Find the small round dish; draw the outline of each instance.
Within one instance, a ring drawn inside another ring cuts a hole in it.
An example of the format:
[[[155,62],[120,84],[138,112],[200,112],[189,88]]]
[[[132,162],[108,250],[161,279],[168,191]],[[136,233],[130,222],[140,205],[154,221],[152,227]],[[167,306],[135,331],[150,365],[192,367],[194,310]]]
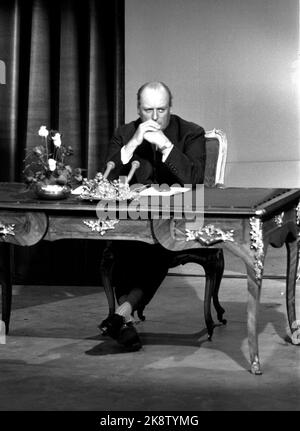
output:
[[[35,192],[37,196],[41,199],[54,200],[64,199],[68,197],[70,195],[71,191],[70,187],[69,187],[65,185],[47,185],[40,183],[38,183],[35,188]]]

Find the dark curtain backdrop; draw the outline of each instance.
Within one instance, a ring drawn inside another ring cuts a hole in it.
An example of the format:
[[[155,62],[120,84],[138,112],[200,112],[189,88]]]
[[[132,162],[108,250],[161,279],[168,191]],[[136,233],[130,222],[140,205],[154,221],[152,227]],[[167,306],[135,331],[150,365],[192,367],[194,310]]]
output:
[[[102,170],[108,140],[114,128],[123,118],[122,72],[123,68],[123,0],[0,0],[0,57],[6,64],[6,85],[0,85],[0,180],[20,180],[25,149],[40,143],[37,131],[41,125],[56,129],[63,133],[63,144],[73,146],[75,153],[72,159],[72,164],[87,169],[87,176],[93,176],[98,170]]]
[[[123,82],[124,58],[124,0],[0,0],[0,59],[4,61],[6,66],[6,85],[0,85],[0,181],[21,181],[25,149],[40,144],[40,138],[37,133],[41,125],[58,130],[63,134],[63,144],[73,146],[74,155],[70,161],[73,167],[80,167],[86,169],[85,176],[93,177],[97,171],[103,171],[107,145],[114,128],[124,120],[124,86]],[[54,255],[71,256],[69,244],[46,243],[49,246],[39,245],[20,258],[20,262],[24,262],[23,268],[38,267],[44,273],[39,261],[34,262],[38,255],[45,255],[47,262],[55,261]],[[87,256],[88,248],[102,247],[98,244],[90,245],[77,243],[73,247],[81,257],[80,266],[84,260],[91,262]],[[84,278],[86,268],[81,268],[80,276]],[[72,264],[74,272],[74,259],[70,258]],[[15,255],[24,253],[19,249]],[[50,268],[51,275],[54,268]]]

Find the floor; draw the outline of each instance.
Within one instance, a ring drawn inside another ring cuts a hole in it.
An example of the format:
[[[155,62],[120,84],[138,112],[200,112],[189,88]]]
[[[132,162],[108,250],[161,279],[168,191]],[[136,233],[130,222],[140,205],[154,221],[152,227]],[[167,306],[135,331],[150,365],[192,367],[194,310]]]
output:
[[[226,269],[220,292],[220,299],[226,311],[227,325],[216,326],[212,341],[207,340],[203,314],[203,270],[191,264],[172,270],[146,312],[146,321],[137,324],[143,343],[143,350],[133,353],[124,353],[114,341],[103,337],[98,333],[97,324],[107,315],[107,303],[102,289],[94,287],[32,286],[15,286],[10,336],[0,338],[0,411],[7,411],[131,411],[257,411],[300,410],[300,346],[290,344],[287,337],[288,332],[285,305],[285,249],[272,249],[267,257],[262,292],[259,325],[259,345],[263,376],[255,376],[249,373],[249,364],[246,325],[246,312],[247,290],[243,264],[225,253]],[[297,306],[299,315],[299,300]]]

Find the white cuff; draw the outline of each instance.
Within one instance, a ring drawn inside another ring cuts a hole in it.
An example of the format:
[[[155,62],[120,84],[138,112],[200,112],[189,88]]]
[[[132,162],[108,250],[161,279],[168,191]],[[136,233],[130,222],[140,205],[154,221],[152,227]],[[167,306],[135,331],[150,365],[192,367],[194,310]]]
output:
[[[121,160],[123,164],[127,164],[131,159],[133,155],[133,152],[129,151],[128,148],[125,147],[127,146],[123,146],[121,149]]]
[[[162,151],[162,162],[165,162],[170,153],[173,148],[174,145],[172,144],[171,146]]]

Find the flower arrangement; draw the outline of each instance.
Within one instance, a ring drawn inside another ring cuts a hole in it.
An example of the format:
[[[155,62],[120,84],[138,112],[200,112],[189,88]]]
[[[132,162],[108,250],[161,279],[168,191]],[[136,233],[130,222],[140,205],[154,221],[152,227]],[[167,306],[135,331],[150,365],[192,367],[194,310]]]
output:
[[[137,193],[131,190],[129,184],[123,181],[119,180],[115,180],[111,181],[105,178],[99,171],[93,179],[83,178],[82,188],[81,199],[90,200],[108,200],[119,201],[131,199],[135,199],[137,197]]]
[[[48,130],[45,126],[41,126],[37,134],[42,138],[43,143],[30,149],[26,155],[24,162],[25,162],[25,166],[23,172],[25,178],[25,182],[29,185],[34,185],[38,183],[42,183],[46,185],[74,186],[80,184],[82,181],[82,172],[81,168],[72,169],[70,165],[66,163],[67,158],[73,155],[73,150],[71,146],[66,147],[62,145],[62,135],[56,130]]]

